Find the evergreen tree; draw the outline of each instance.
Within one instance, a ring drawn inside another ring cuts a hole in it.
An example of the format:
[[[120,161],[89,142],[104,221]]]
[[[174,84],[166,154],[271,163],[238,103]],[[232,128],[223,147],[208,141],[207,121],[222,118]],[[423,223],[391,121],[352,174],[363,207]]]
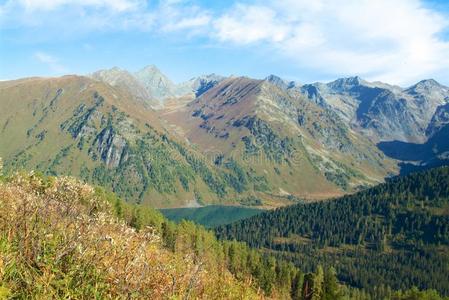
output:
[[[291,295],[292,300],[301,300],[302,298],[302,289],[304,281],[304,277],[299,271],[294,277],[292,281],[291,291],[290,295]]]
[[[324,292],[323,288],[324,282],[324,273],[323,269],[321,265],[319,265],[315,274],[313,278],[312,296],[311,300],[322,300],[323,298]]]
[[[336,271],[333,267],[329,267],[331,268],[327,269],[324,275],[324,295],[323,300],[337,300],[342,299],[343,296],[338,283],[337,280],[337,275]]]

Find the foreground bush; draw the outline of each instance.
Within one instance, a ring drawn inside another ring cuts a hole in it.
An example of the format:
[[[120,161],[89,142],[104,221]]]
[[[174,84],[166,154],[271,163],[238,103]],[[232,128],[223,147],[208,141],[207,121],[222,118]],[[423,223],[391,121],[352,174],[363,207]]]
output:
[[[14,176],[0,185],[0,298],[11,297],[25,299],[49,299],[53,298],[78,299],[98,299],[109,298],[130,299],[193,298],[216,299],[252,299],[258,297],[252,288],[247,284],[237,281],[219,260],[209,257],[202,258],[188,249],[173,252],[164,247],[157,229],[146,225],[138,231],[117,218],[114,206],[92,188],[72,178],[45,178],[31,174]]]

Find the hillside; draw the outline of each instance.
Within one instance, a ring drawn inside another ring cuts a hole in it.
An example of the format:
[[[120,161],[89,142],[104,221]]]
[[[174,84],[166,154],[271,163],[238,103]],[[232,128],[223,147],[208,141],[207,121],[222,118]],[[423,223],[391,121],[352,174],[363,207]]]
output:
[[[8,109],[0,112],[0,139],[10,142],[0,144],[0,153],[4,158],[7,169],[35,169],[50,175],[70,175],[105,187],[131,202],[150,204],[155,207],[183,207],[193,204],[234,204],[251,206],[254,198],[260,207],[274,207],[294,203],[300,199],[321,199],[356,190],[361,187],[379,182],[394,169],[393,162],[388,160],[363,138],[356,135],[330,112],[302,98],[293,98],[269,82],[240,78],[223,79],[215,75],[193,80],[192,84],[201,91],[193,102],[157,112],[151,109],[149,102],[125,88],[131,76],[123,70],[113,69],[94,73],[95,79],[79,76],[66,76],[58,78],[32,78],[0,83],[0,104]],[[107,84],[97,78],[108,79]]]
[[[403,88],[379,82],[369,82],[357,77],[342,78],[325,84],[321,83],[307,84],[299,87],[291,87],[290,90],[302,93],[319,105],[329,107],[341,116],[344,120],[358,131],[376,141],[390,141],[394,140],[406,142],[423,142],[426,138],[426,130],[437,109],[449,101],[449,89],[432,79],[421,81],[407,88]]]
[[[113,196],[71,178],[49,178],[28,174],[12,176],[0,185],[0,299],[7,295],[16,299],[91,299],[95,298],[134,299],[190,298],[207,299],[254,299],[263,298],[264,291],[256,289],[262,283],[257,279],[253,282],[236,278],[228,269],[226,260],[227,250],[237,246],[255,259],[254,263],[263,262],[261,256],[235,243],[219,244],[210,233],[189,223],[184,223],[177,226],[167,222],[155,211],[126,205]],[[281,287],[273,282],[265,281],[270,287],[264,286],[266,292],[276,297],[281,297]],[[251,276],[250,269],[241,269],[240,276]]]
[[[0,82],[0,106],[9,108],[0,112],[0,139],[9,142],[0,144],[0,153],[4,158],[7,169],[35,169],[50,175],[72,175],[115,192],[128,201],[147,204],[160,208],[168,208],[215,204],[253,206],[255,202],[259,208],[270,208],[293,204],[299,201],[324,199],[354,192],[376,184],[395,174],[447,164],[447,88],[432,80],[426,80],[406,89],[377,82],[371,83],[357,77],[340,79],[326,84],[319,83],[308,85],[285,81],[273,75],[261,80],[242,77],[225,78],[214,74],[196,77],[181,84],[174,84],[154,66],[148,66],[135,74],[116,68],[96,72],[87,77],[73,75],[56,78],[30,78]],[[368,127],[360,125],[366,121]]]
[[[235,239],[247,242],[250,246],[264,249],[268,252],[293,262],[308,271],[319,263],[335,266],[341,280],[353,286],[374,292],[384,288],[405,289],[415,286],[422,288],[433,288],[448,296],[449,292],[448,278],[449,270],[449,167],[443,167],[390,180],[386,183],[367,190],[331,201],[307,204],[300,204],[265,213],[216,229],[217,235],[223,239]]]
[[[114,195],[100,188],[94,188],[71,177],[47,177],[34,173],[17,173],[11,176],[2,176],[2,164],[0,158],[0,299],[194,299],[300,299],[304,300],[347,299],[377,299],[362,291],[345,287],[338,283],[334,269],[317,266],[315,273],[303,273],[291,264],[248,248],[245,244],[237,242],[218,241],[212,233],[192,223],[182,222],[177,225],[168,221],[153,209],[125,203]],[[405,292],[389,292],[386,299],[402,300],[411,299],[425,299],[442,300],[435,291],[421,291],[413,289]]]
[[[325,198],[356,190],[362,186],[377,183],[394,170],[393,162],[385,158],[375,145],[353,131],[341,121],[336,114],[309,101],[302,96],[294,97],[270,82],[241,77],[232,77],[221,82],[184,107],[179,109],[162,111],[161,118],[165,119],[172,128],[194,145],[207,156],[216,156],[231,157],[244,167],[258,176],[267,177],[268,190],[275,195],[309,199]]]
[[[231,160],[225,160],[223,166],[219,166],[166,130],[153,110],[146,108],[142,102],[137,100],[125,90],[85,77],[73,76],[65,76],[58,78],[33,78],[0,83],[0,106],[9,108],[0,111],[0,139],[5,142],[0,144],[0,154],[4,159],[6,169],[34,169],[50,175],[72,175],[92,183],[103,186],[132,202],[150,204],[156,207],[172,207],[187,206],[191,201],[206,204],[227,202],[236,203],[247,196],[241,192],[251,193],[262,178],[253,178],[242,171],[237,163]],[[245,181],[240,183],[237,178],[245,176]]]

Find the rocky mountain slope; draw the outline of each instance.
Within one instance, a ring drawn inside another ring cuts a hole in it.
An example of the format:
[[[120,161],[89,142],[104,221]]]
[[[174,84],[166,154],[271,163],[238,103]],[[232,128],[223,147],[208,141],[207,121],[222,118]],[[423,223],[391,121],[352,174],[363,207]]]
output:
[[[223,80],[224,77],[214,74],[205,75],[199,76],[178,84],[175,84],[154,65],[149,65],[134,73],[123,70],[116,67],[106,70],[100,70],[87,76],[106,83],[113,86],[126,90],[137,99],[148,105],[152,108],[157,109],[163,108],[168,100],[180,97],[187,97],[191,99],[200,95]]]
[[[0,110],[0,139],[5,142],[0,143],[0,155],[4,158],[7,169],[32,169],[54,175],[63,174],[76,176],[90,182],[104,186],[132,202],[147,203],[161,207],[184,206],[193,201],[202,204],[236,202],[244,196],[244,192],[251,193],[260,178],[245,177],[247,181],[238,184],[238,178],[246,175],[235,162],[226,160],[224,166],[218,166],[211,162],[199,152],[178,139],[176,136],[165,130],[154,111],[148,109],[125,90],[84,77],[74,76],[66,76],[59,78],[32,78],[0,83],[0,106],[9,108]]]
[[[432,168],[440,166],[449,165],[449,124],[446,124],[438,129],[426,142],[421,144],[396,141],[388,142],[382,142],[378,144],[379,147],[387,156],[400,160],[401,174],[407,174],[419,170]]]
[[[258,176],[268,177],[268,186],[279,196],[286,196],[312,198],[327,197],[355,189],[359,186],[379,181],[394,169],[389,161],[365,138],[357,134],[350,128],[332,111],[314,104],[301,95],[293,96],[281,88],[267,81],[257,80],[241,77],[226,79],[181,109],[167,111],[161,116],[173,125],[173,130],[186,137],[188,141],[199,146],[201,151],[212,156],[233,158]]]
[[[156,107],[159,105],[159,101],[152,94],[150,90],[147,90],[137,78],[127,71],[116,67],[106,70],[100,70],[89,75],[92,78],[106,83],[114,87],[125,90],[131,95],[133,95],[136,99],[144,104],[149,107]]]
[[[402,151],[407,151],[413,149],[413,144],[421,144],[425,143],[427,148],[436,148],[435,141],[441,138],[431,138],[439,132],[448,120],[447,114],[449,99],[449,88],[442,85],[431,79],[421,81],[411,87],[403,88],[379,82],[369,82],[357,77],[349,77],[336,80],[327,84],[319,83],[301,85],[293,83],[287,83],[279,78],[275,82],[284,84],[278,85],[290,94],[295,95],[301,94],[320,106],[332,110],[349,126],[356,132],[365,136],[374,143],[381,143],[383,150],[386,145],[395,145],[411,143],[410,147],[401,147]],[[441,159],[440,151],[432,152],[427,151],[427,157],[423,157],[418,161],[414,161],[413,164],[424,166],[432,161],[432,166],[437,160],[439,165],[448,163],[445,158]],[[393,158],[398,159],[400,156],[394,154]],[[266,80],[274,81],[273,76]],[[393,154],[389,150],[386,154]],[[440,135],[444,135],[443,131]]]
[[[378,141],[395,140],[407,142],[422,142],[426,140],[426,129],[438,107],[445,104],[449,101],[449,89],[432,80],[424,80],[406,89],[377,82],[372,83],[365,81],[358,77],[340,79],[326,84],[318,83],[299,87],[299,91],[315,102],[323,106],[329,106],[353,127],[370,138]]]
[[[319,199],[340,195],[381,181],[386,177],[397,174],[397,160],[402,161],[402,171],[447,164],[448,89],[432,80],[426,80],[406,89],[378,82],[370,83],[357,77],[341,79],[328,83],[303,84],[286,81],[273,75],[261,80],[239,77],[225,78],[214,74],[194,78],[181,84],[174,84],[154,66],[149,66],[135,74],[116,68],[95,72],[88,77],[66,76],[59,78],[31,78],[0,83],[0,105],[9,109],[0,111],[0,137],[9,143],[0,144],[0,152],[9,168],[33,168],[49,174],[72,174],[93,183],[104,185],[131,201],[146,202],[159,207],[170,207],[217,203],[271,206],[283,205],[303,199]]]

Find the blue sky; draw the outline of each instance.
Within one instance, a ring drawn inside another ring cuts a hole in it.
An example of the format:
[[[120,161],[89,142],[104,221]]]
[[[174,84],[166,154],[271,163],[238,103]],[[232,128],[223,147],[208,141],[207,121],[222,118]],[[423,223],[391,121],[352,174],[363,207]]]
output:
[[[134,71],[153,63],[177,83],[200,74],[215,73],[226,75],[242,75],[261,78],[271,74],[302,82],[327,81],[340,77],[358,75],[370,80],[378,80],[406,86],[425,78],[434,78],[444,84],[449,84],[449,1],[438,0],[350,0],[346,1],[328,0],[307,1],[303,0],[229,0],[225,1],[187,0],[150,1],[144,0],[0,0],[0,80],[32,76],[57,76],[65,74],[83,74],[115,66]]]

